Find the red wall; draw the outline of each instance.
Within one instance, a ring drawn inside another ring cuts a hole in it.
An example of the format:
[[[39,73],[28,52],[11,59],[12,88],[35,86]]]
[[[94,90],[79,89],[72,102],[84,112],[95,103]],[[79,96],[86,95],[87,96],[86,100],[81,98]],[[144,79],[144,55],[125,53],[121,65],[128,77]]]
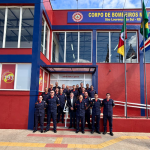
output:
[[[0,118],[0,128],[3,129],[27,129],[28,125],[28,118],[29,106],[30,92],[28,91],[0,91],[0,111],[1,109]]]
[[[111,94],[111,98],[117,101],[121,101],[125,102],[125,81],[124,64],[119,64],[107,63],[109,64],[98,63],[98,93],[100,98],[105,98],[106,93],[110,93]],[[139,64],[127,64],[127,101],[130,102],[136,103],[140,103],[140,71]],[[128,112],[127,116],[140,116],[141,114],[140,109],[136,108],[128,108],[127,112]],[[122,106],[116,106],[114,109],[114,115],[124,116],[124,107]]]

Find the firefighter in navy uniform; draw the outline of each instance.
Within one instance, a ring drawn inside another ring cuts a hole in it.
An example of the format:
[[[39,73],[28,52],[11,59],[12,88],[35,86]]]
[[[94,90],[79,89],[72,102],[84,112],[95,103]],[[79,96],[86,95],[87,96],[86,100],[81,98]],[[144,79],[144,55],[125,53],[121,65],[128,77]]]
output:
[[[103,134],[106,134],[107,132],[107,119],[109,121],[110,135],[113,136],[112,127],[112,122],[113,108],[115,105],[113,100],[111,99],[110,98],[110,93],[107,93],[106,96],[106,100],[105,98],[102,102],[102,107],[104,107],[103,110],[103,116],[104,130]]]
[[[54,96],[58,97],[59,93],[59,88],[56,88]]]
[[[58,82],[55,82],[54,92],[56,89],[56,88],[60,89],[59,85],[58,87]]]
[[[88,97],[88,92],[85,92],[84,95],[84,99],[82,100],[84,100],[86,104],[85,117],[85,124],[87,120],[88,126],[88,128],[91,129],[90,120],[90,102],[91,100],[89,96]]]
[[[76,111],[76,124],[77,122],[76,133],[80,132],[79,131],[79,123],[81,119],[81,130],[84,135],[85,131],[84,133],[85,123],[85,114],[86,104],[84,100],[83,101],[83,97],[81,94],[79,97],[79,101],[76,101],[75,105]]]
[[[50,122],[52,117],[53,121],[53,128],[54,126],[53,130],[54,128],[54,133],[58,132],[56,130],[56,126],[57,112],[57,106],[61,105],[60,104],[59,99],[55,96],[54,95],[54,91],[50,91],[50,95],[47,100],[47,126],[45,132],[49,131],[50,127]]]
[[[79,89],[78,87],[79,94],[82,93],[83,83],[81,81],[80,85]]]
[[[50,89],[49,87],[48,92],[52,91],[53,89],[54,91],[53,84],[50,84]]]
[[[85,90],[86,92],[87,90],[88,94],[91,89],[89,88],[89,84],[87,82]]]
[[[94,88],[92,84],[90,87],[89,93],[88,91],[89,95],[90,98],[94,98],[94,97],[96,93],[96,90],[95,92]]]
[[[68,84],[66,87],[66,93],[67,101],[70,97],[71,89],[70,91]]]
[[[49,96],[48,88],[46,86],[45,90],[46,91],[42,93],[41,96],[43,97],[43,101],[45,101],[46,103],[46,101]]]
[[[92,129],[91,133],[93,134],[95,130],[95,116],[96,118],[96,132],[99,134],[101,134],[100,129],[99,131],[100,127],[100,116],[101,110],[100,109],[102,105],[101,102],[102,101],[98,99],[98,94],[95,94],[94,96],[95,98],[91,100],[92,114]]]
[[[40,123],[41,133],[43,133],[44,119],[45,115],[45,111],[46,105],[45,101],[42,101],[42,96],[39,96],[39,102],[38,100],[35,104],[35,128],[33,132],[36,132],[38,127],[38,122],[40,119]]]
[[[66,100],[67,100],[66,96],[63,92],[63,90],[61,87],[60,92],[58,96],[60,103],[61,104],[57,107],[58,109],[57,122],[57,124],[60,120],[60,114],[62,114],[62,123],[64,123],[64,114],[63,110],[65,105]]]
[[[71,93],[74,93],[74,97],[77,99],[78,99],[79,93],[77,89],[76,91],[76,87],[77,86],[73,85],[73,90],[72,88]]]
[[[66,95],[67,89],[65,88],[65,84],[62,84],[62,89],[64,94]]]
[[[81,95],[84,97],[85,89],[83,86],[82,89],[80,93],[78,94]]]

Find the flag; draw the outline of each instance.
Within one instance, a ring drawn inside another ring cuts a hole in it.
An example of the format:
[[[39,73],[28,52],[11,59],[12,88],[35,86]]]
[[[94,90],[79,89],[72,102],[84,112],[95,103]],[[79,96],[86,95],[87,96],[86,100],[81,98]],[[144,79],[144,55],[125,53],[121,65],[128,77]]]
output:
[[[143,51],[144,49],[144,45],[145,45],[145,52],[149,50],[150,50],[150,34],[149,32],[148,37],[149,38],[145,39],[145,43],[143,46],[143,42],[144,44],[143,40],[140,45],[140,51]]]
[[[144,0],[143,2],[142,6],[143,4],[142,11],[142,20],[140,30],[140,32],[143,36],[143,21],[144,23],[144,36],[147,40],[149,32],[148,21],[149,21],[148,18],[147,12],[145,7]]]
[[[124,56],[124,36],[126,35],[125,39],[127,39],[127,35],[126,24],[126,16],[124,17],[124,21],[121,32],[119,39],[118,48],[117,54],[118,53]],[[124,30],[125,28],[125,32]],[[126,34],[125,35],[125,33],[126,33]]]

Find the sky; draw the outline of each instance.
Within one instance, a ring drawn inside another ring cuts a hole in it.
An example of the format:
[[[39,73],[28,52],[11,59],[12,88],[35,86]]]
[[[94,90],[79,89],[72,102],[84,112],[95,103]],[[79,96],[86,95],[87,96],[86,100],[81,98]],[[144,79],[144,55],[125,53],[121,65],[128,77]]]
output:
[[[141,8],[141,0],[82,0],[78,0],[78,7],[79,9],[84,8],[90,8],[88,9],[92,8],[96,8],[98,9],[105,8],[103,9],[107,8],[111,9],[116,8],[122,8],[124,7],[124,3],[125,3],[125,8]],[[77,9],[77,0],[50,0],[52,5],[53,9]],[[150,7],[150,0],[144,0],[146,7]],[[126,1],[126,4],[125,2]]]

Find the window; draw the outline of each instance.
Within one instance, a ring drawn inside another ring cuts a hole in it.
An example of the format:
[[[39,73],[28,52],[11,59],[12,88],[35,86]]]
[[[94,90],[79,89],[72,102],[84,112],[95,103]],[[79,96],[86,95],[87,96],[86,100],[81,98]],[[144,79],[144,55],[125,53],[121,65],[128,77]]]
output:
[[[5,9],[4,8],[0,8],[0,48],[4,47],[3,46],[2,43],[3,45],[3,39],[4,29],[5,15]]]
[[[1,76],[0,84],[1,82],[0,87],[0,89],[5,89],[22,90],[30,90],[30,86],[31,70],[31,64],[1,64],[0,67],[0,78]]]
[[[17,78],[16,85],[16,89],[30,89],[30,84],[31,78],[30,80],[31,76],[31,64],[18,64],[16,70],[17,68],[17,72],[16,77]]]
[[[91,32],[80,32],[80,47],[79,51],[80,55],[79,56],[79,62],[83,62],[83,63],[87,62],[91,62]]]
[[[55,58],[52,60],[55,60],[55,62],[64,62],[64,48],[65,34],[64,32],[54,32],[53,35],[53,42],[56,43],[52,45],[54,45],[53,49],[55,53],[54,56],[55,54]],[[55,50],[54,48],[55,46]]]
[[[48,43],[50,35],[50,31],[46,21],[44,17],[42,19],[42,24],[41,39],[41,51],[49,60],[49,41]]]
[[[0,48],[32,48],[33,32],[34,13],[34,9],[33,7],[29,8],[19,7],[14,8],[13,7],[9,8],[5,8],[5,9],[0,8],[0,35],[1,33],[0,40]]]
[[[84,83],[84,87],[86,87],[86,84],[89,83],[89,86],[92,85],[92,74],[50,74],[50,84],[56,85],[55,84],[55,82],[58,82],[60,87],[62,87],[62,84],[65,84],[65,86],[67,85],[71,88],[73,87],[71,86],[78,84],[80,85],[81,81],[82,82]]]
[[[107,32],[98,32],[97,35],[97,62],[105,62],[103,63],[108,62],[109,62],[109,33]]]
[[[18,8],[8,8],[7,22],[6,37],[5,48],[17,48],[18,46],[18,39],[19,29],[20,13],[20,9]]]
[[[66,62],[74,62],[78,60],[78,32],[67,32],[66,35]]]
[[[103,62],[116,63],[123,63],[124,61],[124,60],[123,56],[118,53],[117,52],[118,48],[118,44],[120,35],[120,32],[97,32],[97,62]],[[130,31],[130,33],[128,30],[127,34],[127,38],[128,37],[126,41],[126,62],[129,63],[136,63],[138,62],[137,55],[137,32]]]
[[[32,8],[23,8],[22,11],[22,20],[21,35],[20,48],[30,48],[32,47],[33,35],[34,18],[34,9]]]
[[[53,32],[53,41],[52,62],[68,62],[75,63],[80,62],[84,63],[91,62],[91,50],[92,44],[91,39],[91,32]]]

